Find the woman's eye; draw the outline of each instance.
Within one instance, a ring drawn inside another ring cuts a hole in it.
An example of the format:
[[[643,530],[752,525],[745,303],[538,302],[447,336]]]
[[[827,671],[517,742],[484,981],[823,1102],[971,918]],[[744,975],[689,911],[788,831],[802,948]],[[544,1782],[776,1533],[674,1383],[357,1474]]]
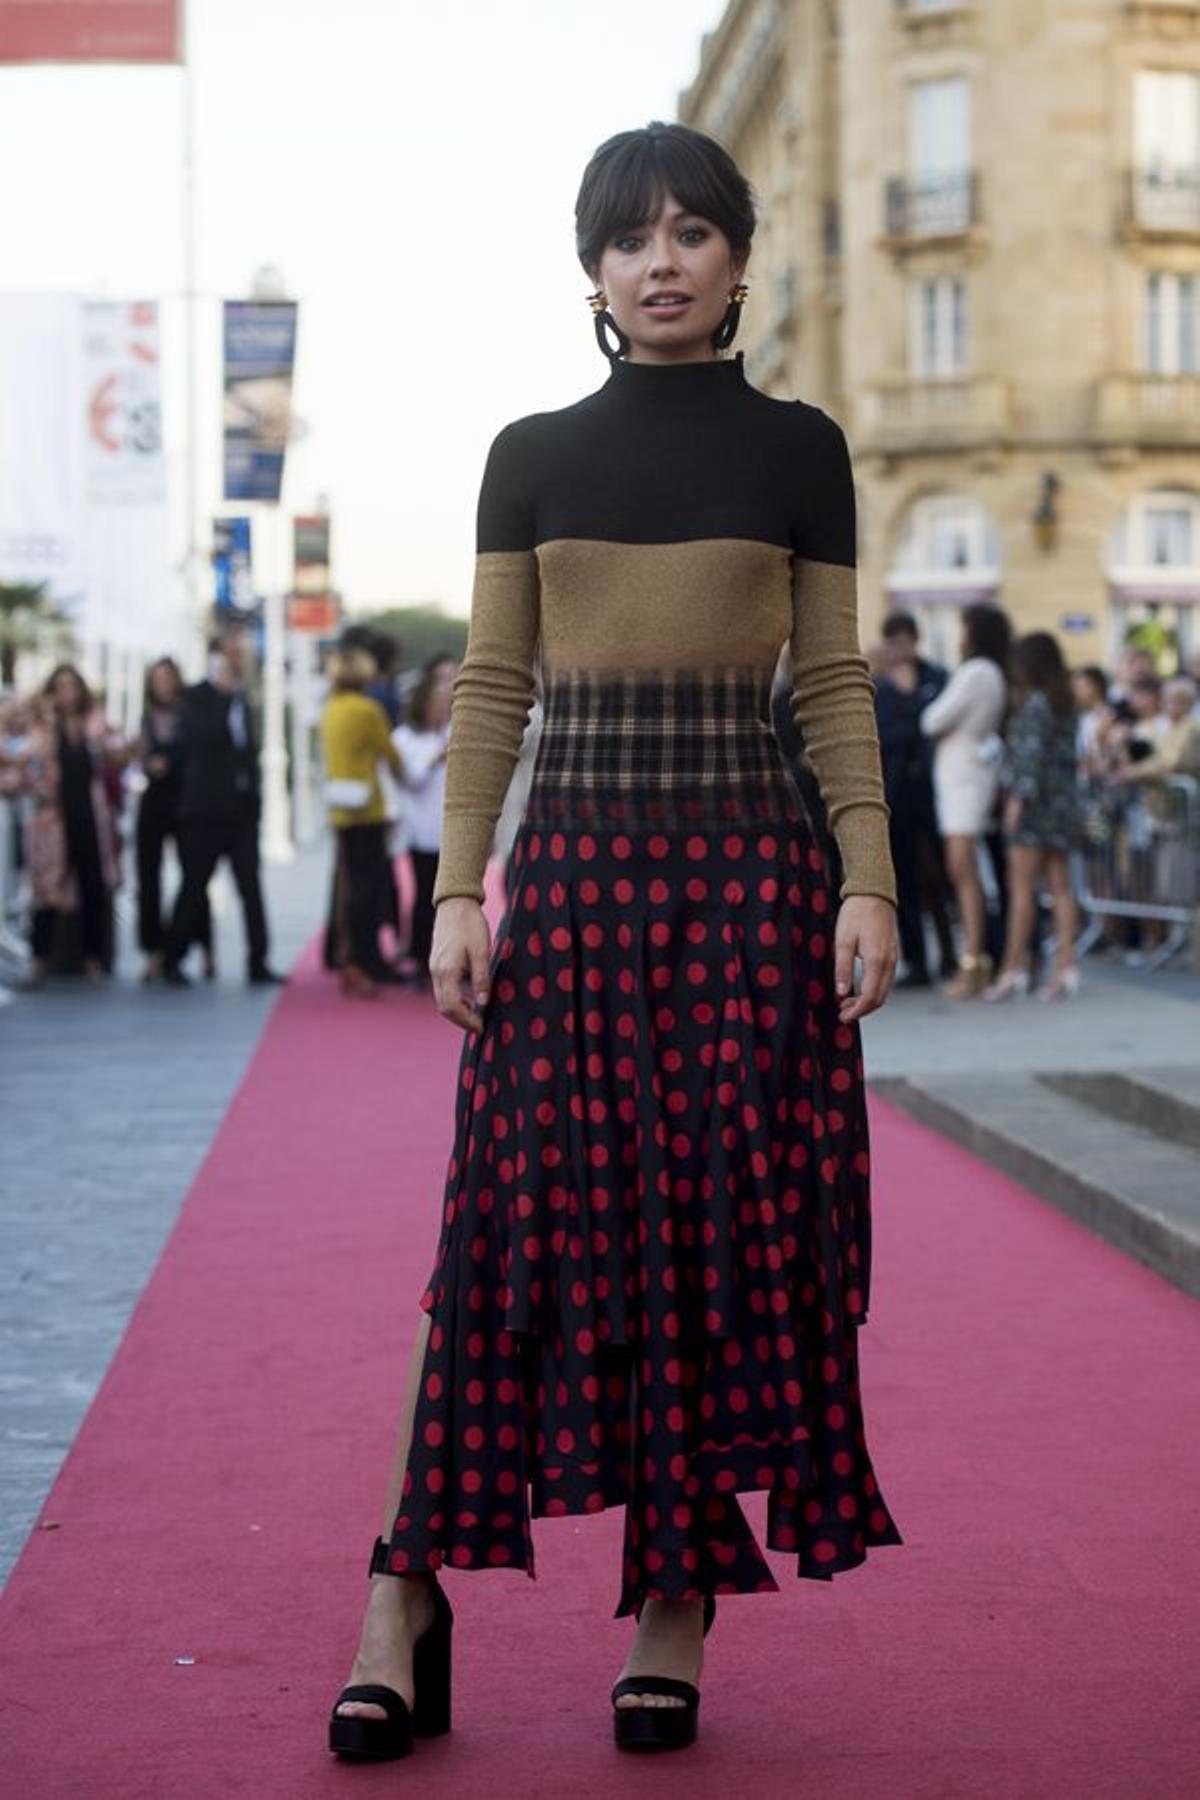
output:
[[[615,249],[624,253],[631,253],[637,250],[641,244],[641,239],[635,236],[625,236],[614,240]]]
[[[697,227],[685,228],[680,234],[682,239],[702,242],[706,239],[708,234],[703,228]]]

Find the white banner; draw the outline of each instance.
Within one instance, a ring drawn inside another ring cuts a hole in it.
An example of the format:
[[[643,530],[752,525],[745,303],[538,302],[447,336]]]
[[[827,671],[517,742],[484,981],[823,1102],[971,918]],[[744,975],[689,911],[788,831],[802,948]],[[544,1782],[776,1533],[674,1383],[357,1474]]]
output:
[[[43,583],[94,659],[115,650],[150,656],[179,644],[181,598],[170,560],[165,459],[161,434],[158,311],[156,302],[95,302],[79,295],[0,293],[0,582]]]
[[[0,583],[45,583],[51,596],[69,608],[81,604],[85,576],[87,536],[83,486],[83,436],[81,427],[82,349],[79,299],[68,294],[0,294]]]
[[[87,301],[83,309],[87,498],[98,505],[122,505],[164,500],[166,489],[162,435],[158,307],[154,301],[119,302]]]

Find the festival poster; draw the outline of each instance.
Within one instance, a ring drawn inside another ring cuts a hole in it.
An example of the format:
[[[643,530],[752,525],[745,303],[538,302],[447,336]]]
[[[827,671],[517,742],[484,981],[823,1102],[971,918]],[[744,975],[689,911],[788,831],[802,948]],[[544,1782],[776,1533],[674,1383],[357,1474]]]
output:
[[[290,301],[227,301],[224,305],[224,500],[278,502],[281,494],[285,452],[291,428],[291,398],[296,339],[297,303]]]
[[[88,301],[83,306],[84,355],[85,455],[88,499],[98,505],[123,505],[165,500],[166,470],[162,431],[158,305],[153,301]]]
[[[244,613],[252,611],[256,605],[252,568],[252,522],[248,515],[214,518],[212,562],[214,581],[214,601],[218,611]]]

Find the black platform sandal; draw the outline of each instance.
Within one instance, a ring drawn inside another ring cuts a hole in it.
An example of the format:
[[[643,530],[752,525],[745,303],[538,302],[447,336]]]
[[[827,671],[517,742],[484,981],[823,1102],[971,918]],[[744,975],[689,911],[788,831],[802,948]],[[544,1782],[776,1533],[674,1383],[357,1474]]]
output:
[[[351,1684],[344,1688],[336,1701],[330,1718],[329,1749],[340,1756],[365,1760],[392,1760],[412,1754],[414,1736],[435,1736],[451,1730],[451,1640],[453,1612],[435,1576],[431,1577],[435,1608],[434,1620],[414,1642],[414,1701],[411,1709],[396,1691],[382,1684]],[[388,1564],[389,1545],[381,1537],[374,1543],[368,1573],[398,1575]],[[348,1701],[382,1706],[387,1715],[385,1719],[340,1715],[337,1708]]]
[[[673,1678],[646,1675],[625,1677],[612,1688],[614,1739],[618,1748],[635,1751],[669,1750],[686,1747],[694,1742],[697,1734],[700,1692],[693,1684]],[[648,1694],[680,1699],[684,1705],[671,1707],[617,1707],[617,1701],[627,1694]],[[704,1599],[704,1636],[708,1634],[715,1616],[716,1600],[711,1594]]]

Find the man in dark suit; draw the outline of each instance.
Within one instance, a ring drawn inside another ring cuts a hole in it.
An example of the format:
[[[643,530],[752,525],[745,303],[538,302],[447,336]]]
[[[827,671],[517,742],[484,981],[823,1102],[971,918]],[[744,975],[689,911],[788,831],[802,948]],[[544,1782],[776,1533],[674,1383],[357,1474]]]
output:
[[[179,814],[182,881],[165,947],[164,980],[175,986],[189,985],[179,963],[196,934],[209,882],[221,857],[229,861],[240,896],[245,922],[249,983],[259,985],[285,981],[268,964],[268,931],[260,884],[258,846],[261,799],[258,758],[253,719],[244,686],[247,664],[246,639],[242,632],[228,632],[210,644],[208,678],[187,690],[182,703],[180,739],[182,763]]]

